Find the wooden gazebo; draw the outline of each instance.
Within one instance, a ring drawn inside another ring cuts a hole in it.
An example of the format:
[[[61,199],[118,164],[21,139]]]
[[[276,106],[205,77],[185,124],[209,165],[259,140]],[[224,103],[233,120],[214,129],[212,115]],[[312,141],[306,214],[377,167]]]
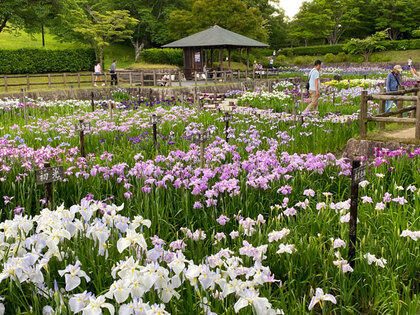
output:
[[[216,25],[213,27],[165,45],[162,48],[183,48],[183,54],[184,74],[187,79],[192,79],[194,71],[200,72],[203,71],[203,67],[207,62],[207,56],[205,52],[209,48],[210,52],[211,67],[213,67],[213,55],[214,49],[220,49],[220,66],[223,70],[223,50],[228,48],[228,66],[230,70],[230,55],[231,49],[240,48],[246,48],[247,54],[247,75],[249,70],[249,49],[253,47],[268,47],[268,45],[236,33],[230,31]]]

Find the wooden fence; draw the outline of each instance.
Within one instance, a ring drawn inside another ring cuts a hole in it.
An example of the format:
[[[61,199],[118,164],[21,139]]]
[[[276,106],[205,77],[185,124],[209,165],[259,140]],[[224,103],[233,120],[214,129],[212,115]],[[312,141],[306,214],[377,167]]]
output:
[[[23,89],[29,91],[35,88],[46,88],[50,89],[55,87],[72,88],[90,87],[96,85],[111,85],[111,73],[103,73],[96,82],[95,79],[95,74],[84,72],[82,73],[71,73],[49,74],[4,75],[0,76],[0,92],[19,91]],[[158,70],[148,69],[140,70],[125,70],[117,71],[118,84],[133,86],[186,86],[183,71],[170,69],[164,70]],[[267,79],[278,76],[283,72],[279,69],[263,69],[251,71],[231,70],[200,72],[195,72],[194,80],[196,85],[199,81],[203,81],[207,84],[240,81],[248,79],[256,80]]]
[[[381,88],[381,92],[378,94],[367,95],[367,91],[362,91],[360,103],[360,138],[362,139],[366,138],[367,130],[367,123],[371,121],[378,122],[380,130],[385,130],[385,123],[411,123],[415,124],[415,139],[420,140],[420,89],[417,85],[413,88],[409,89],[404,89],[400,88],[399,91],[384,93],[383,88]],[[368,109],[367,102],[370,100],[379,100],[379,112],[377,115],[368,117]],[[385,112],[385,105],[386,101],[393,101],[397,102],[397,110],[393,111]],[[403,117],[402,113],[411,112],[410,117]],[[403,107],[406,102],[410,102],[411,106]],[[395,115],[399,117],[389,117]]]

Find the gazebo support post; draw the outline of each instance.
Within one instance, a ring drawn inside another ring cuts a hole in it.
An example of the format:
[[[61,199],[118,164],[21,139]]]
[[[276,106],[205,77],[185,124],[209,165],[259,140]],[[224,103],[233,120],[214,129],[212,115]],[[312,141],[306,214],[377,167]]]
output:
[[[224,49],[222,48],[220,48],[219,53],[220,57],[219,55],[220,59],[220,70],[223,71],[223,55]]]
[[[210,55],[211,60],[210,65],[213,70],[213,61],[214,53],[213,55],[214,51],[212,47],[211,49],[211,57]]]
[[[231,50],[232,49],[228,48],[228,65],[230,71],[231,69]]]
[[[247,57],[246,66],[246,78],[248,78],[249,66],[249,48],[246,48]]]

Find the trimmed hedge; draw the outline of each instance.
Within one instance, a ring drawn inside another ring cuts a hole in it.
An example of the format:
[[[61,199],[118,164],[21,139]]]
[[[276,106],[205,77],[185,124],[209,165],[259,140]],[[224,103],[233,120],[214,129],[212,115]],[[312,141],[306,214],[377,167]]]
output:
[[[155,64],[167,64],[172,65],[183,66],[183,53],[182,49],[172,49],[168,48],[164,49],[152,48],[150,49],[146,49],[142,51],[141,56],[141,60],[148,63]]]
[[[302,47],[286,48],[281,50],[281,53],[285,55],[290,56],[297,55],[295,56],[312,55],[310,56],[319,55],[325,55],[329,53],[333,54],[337,54],[343,52],[344,44],[339,44],[335,45],[330,45],[312,46]],[[420,39],[411,39],[413,40],[386,41],[382,41],[381,44],[388,50],[398,50],[396,51],[405,50],[420,49]]]
[[[24,49],[8,50],[4,50],[0,49],[0,74],[31,74],[53,72],[67,72],[92,71],[95,63],[95,53],[93,49],[77,49],[55,50],[28,48],[22,48]]]

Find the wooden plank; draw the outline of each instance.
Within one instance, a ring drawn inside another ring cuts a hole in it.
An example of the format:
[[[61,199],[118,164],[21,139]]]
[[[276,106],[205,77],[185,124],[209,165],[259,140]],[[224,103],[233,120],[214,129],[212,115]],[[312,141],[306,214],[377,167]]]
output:
[[[414,118],[410,118],[386,117],[368,117],[367,120],[370,121],[382,122],[393,123],[416,123],[416,119]]]
[[[400,110],[403,108],[403,102],[402,100],[398,100],[397,103],[397,109]],[[401,86],[402,85],[398,86],[398,91],[402,91],[405,89]],[[398,117],[401,118],[402,118],[402,114],[399,114]]]
[[[414,96],[398,95],[386,95],[376,94],[372,94],[366,99],[371,100],[387,100],[406,101],[414,101],[418,99]]]
[[[367,120],[366,122],[367,114],[367,90],[366,92],[365,90],[361,92],[360,107],[360,138],[362,139],[366,138],[367,126]]]
[[[6,93],[8,90],[7,79],[7,75],[5,73],[4,78],[4,86]]]
[[[384,113],[379,114],[374,116],[375,117],[389,117],[394,115],[398,115],[407,112],[412,111],[416,109],[416,104],[415,106],[411,106],[403,108],[402,109],[390,112]],[[382,100],[381,102],[383,102]]]

